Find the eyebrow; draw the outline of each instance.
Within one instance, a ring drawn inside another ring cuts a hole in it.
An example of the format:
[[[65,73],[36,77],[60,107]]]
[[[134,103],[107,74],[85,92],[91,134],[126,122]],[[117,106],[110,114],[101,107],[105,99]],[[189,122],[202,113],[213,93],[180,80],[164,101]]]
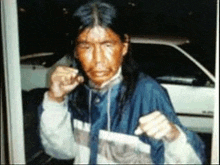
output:
[[[116,41],[112,40],[106,40],[101,42],[100,43],[100,44],[111,43],[116,43]],[[76,43],[78,44],[76,45],[83,44],[90,44],[91,42],[80,40],[82,41],[77,41]]]
[[[101,44],[110,43],[116,43],[116,41],[112,40],[107,40],[102,42],[101,43]]]

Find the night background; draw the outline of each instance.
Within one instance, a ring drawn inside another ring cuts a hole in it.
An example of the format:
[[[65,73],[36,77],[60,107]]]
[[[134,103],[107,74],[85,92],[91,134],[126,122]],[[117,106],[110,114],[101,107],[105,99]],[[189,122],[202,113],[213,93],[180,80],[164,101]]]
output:
[[[180,36],[189,38],[191,48],[187,51],[203,64],[213,73],[215,68],[215,52],[216,18],[216,0],[183,0],[185,1],[177,0],[165,0],[167,1],[159,0],[105,0],[116,6],[125,17],[124,21],[128,24],[128,30],[131,35],[159,35]],[[67,27],[68,21],[70,20],[74,10],[81,4],[85,3],[85,0],[18,0],[19,31],[20,39],[20,51],[21,55],[25,55],[40,52],[57,52],[58,56],[63,56],[67,50],[69,29]]]
[[[192,55],[208,69],[214,74],[215,66],[216,21],[216,16],[217,0],[105,0],[106,2],[110,2],[117,7],[124,16],[124,20],[128,25],[127,29],[131,35],[145,35],[174,36],[187,37],[190,41],[188,52]],[[69,31],[68,23],[71,18],[73,13],[80,5],[88,1],[86,0],[18,0],[19,37],[20,41],[20,54],[23,56],[30,54],[42,52],[56,52],[55,60],[57,60],[66,54],[68,50],[69,40]],[[210,148],[211,140],[211,134],[209,135],[201,135],[205,140],[208,136],[207,143],[210,145],[206,152],[210,154],[208,149]],[[210,157],[207,161],[210,162]]]

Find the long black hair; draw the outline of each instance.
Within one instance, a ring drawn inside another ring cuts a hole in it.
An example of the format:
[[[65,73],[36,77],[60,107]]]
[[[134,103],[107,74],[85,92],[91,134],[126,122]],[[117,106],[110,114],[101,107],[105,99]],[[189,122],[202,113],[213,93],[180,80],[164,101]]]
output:
[[[96,25],[98,25],[105,28],[109,28],[115,32],[120,38],[122,42],[129,42],[127,37],[128,31],[128,26],[125,25],[127,21],[119,12],[113,5],[97,0],[88,3],[78,8],[73,15],[73,22],[72,37],[73,41],[76,41],[77,37],[84,29],[93,27]],[[139,70],[137,65],[132,58],[131,51],[129,50],[127,55],[124,57],[122,65],[123,85],[124,91],[123,89],[118,98],[119,106],[119,112],[122,112],[125,104],[131,97],[136,85]],[[76,99],[75,104],[78,105],[86,98],[83,98],[83,93],[80,93]],[[74,59],[77,64],[77,68],[82,72],[83,76],[87,77],[86,76],[79,61],[76,59]],[[72,49],[73,50],[75,46],[75,42],[73,42]]]

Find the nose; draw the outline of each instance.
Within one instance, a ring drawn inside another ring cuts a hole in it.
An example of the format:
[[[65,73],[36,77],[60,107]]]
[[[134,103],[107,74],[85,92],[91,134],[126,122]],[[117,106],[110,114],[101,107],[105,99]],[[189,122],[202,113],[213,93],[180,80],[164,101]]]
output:
[[[93,52],[93,60],[94,58],[95,65],[103,65],[105,63],[105,59],[103,50],[102,50],[100,45],[96,45]]]

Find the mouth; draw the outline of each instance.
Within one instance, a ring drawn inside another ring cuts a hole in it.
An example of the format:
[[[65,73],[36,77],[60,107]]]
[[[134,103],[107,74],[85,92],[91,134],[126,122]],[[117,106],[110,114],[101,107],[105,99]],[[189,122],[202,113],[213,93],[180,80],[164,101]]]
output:
[[[108,73],[108,71],[107,70],[99,71],[101,70],[97,71],[92,71],[91,74],[97,77],[101,77],[107,75]]]

